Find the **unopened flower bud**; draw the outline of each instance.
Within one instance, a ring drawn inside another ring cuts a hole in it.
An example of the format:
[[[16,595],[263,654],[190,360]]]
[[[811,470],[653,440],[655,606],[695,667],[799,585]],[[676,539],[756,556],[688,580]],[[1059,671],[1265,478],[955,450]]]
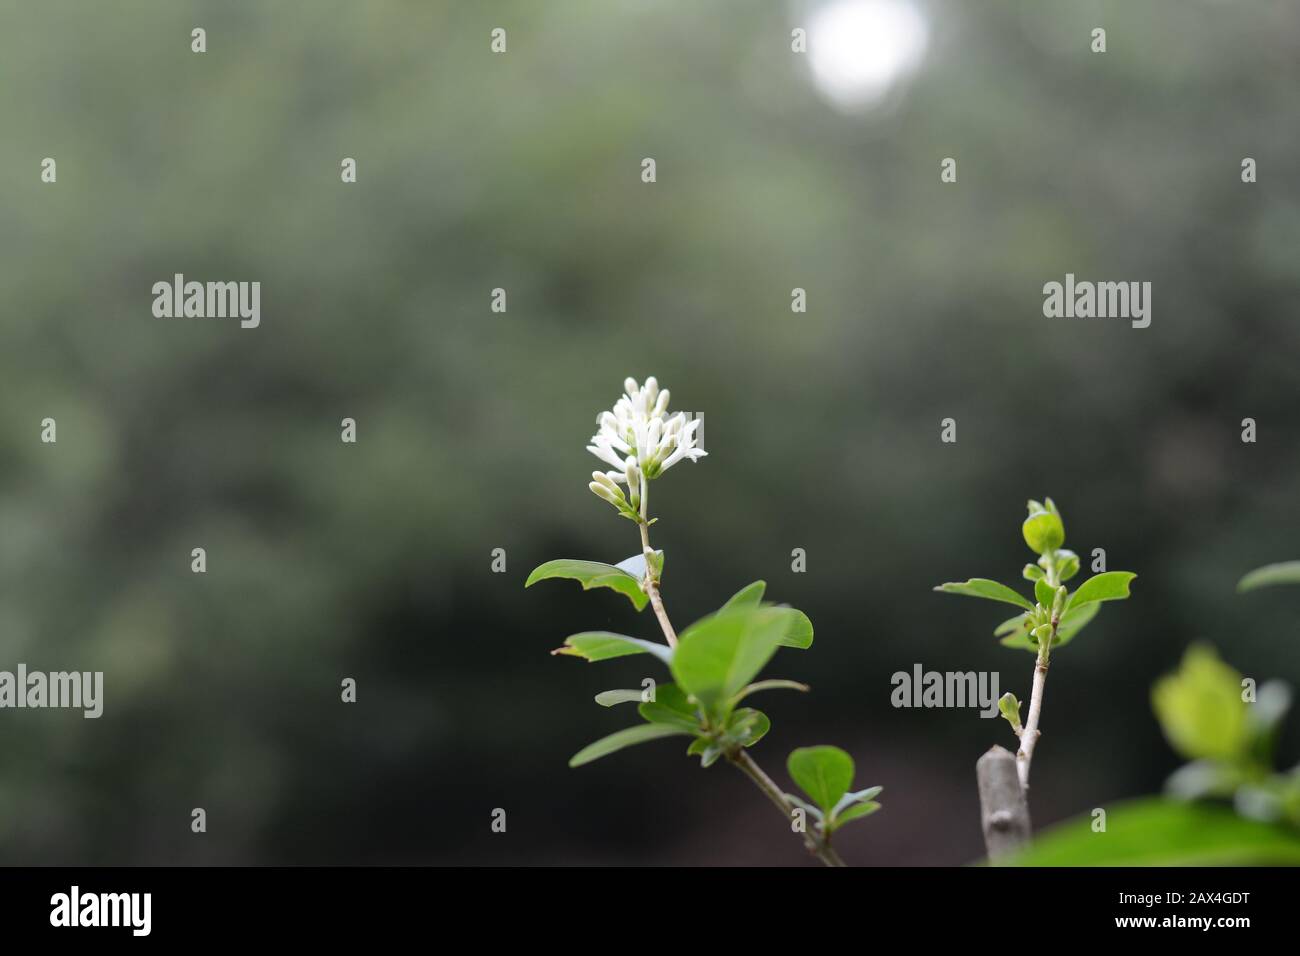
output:
[[[612,473],[594,472],[592,474],[593,482],[600,484],[615,494],[621,496],[622,492],[618,487],[616,481],[611,476]]]
[[[620,507],[623,501],[622,495],[610,490],[609,487],[599,482],[594,481],[589,484],[589,488],[593,493],[617,507]]]
[[[1009,723],[1014,731],[1019,735],[1021,728],[1019,702],[1015,695],[1009,692],[1001,697],[998,702],[999,709],[1002,715]]]

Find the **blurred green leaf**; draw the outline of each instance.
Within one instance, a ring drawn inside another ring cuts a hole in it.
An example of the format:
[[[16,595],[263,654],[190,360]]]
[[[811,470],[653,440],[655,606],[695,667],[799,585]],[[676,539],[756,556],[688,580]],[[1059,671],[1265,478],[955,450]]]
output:
[[[809,618],[802,612],[796,609],[784,606],[768,606],[767,609],[783,621],[778,640],[778,645],[800,649],[806,649],[812,645],[814,637],[813,627]]]
[[[744,688],[732,699],[733,705],[751,694],[767,690],[783,689],[807,692],[811,689],[808,685],[790,680],[780,679],[769,679],[750,684]]]
[[[641,702],[643,693],[640,689],[616,689],[602,692],[595,696],[595,701],[602,706],[609,707],[622,703]]]
[[[560,559],[547,562],[532,571],[525,583],[525,589],[540,580],[562,578],[577,580],[584,590],[600,587],[610,588],[627,597],[640,612],[650,600],[641,587],[640,579],[615,566],[598,562],[570,559]]]
[[[972,578],[965,582],[949,582],[936,587],[935,591],[1000,601],[1018,606],[1028,610],[1033,610],[1034,605],[1025,598],[1010,588],[995,581],[981,578]]]
[[[609,632],[583,632],[566,638],[564,645],[552,651],[551,654],[581,657],[590,662],[594,662],[643,653],[650,653],[666,663],[671,663],[673,652],[667,645]]]
[[[851,785],[854,772],[854,763],[850,755],[838,747],[824,745],[797,749],[790,753],[787,763],[787,769],[791,777],[825,813],[829,814]]]
[[[1010,860],[1007,865],[1036,866],[1197,866],[1300,865],[1300,832],[1286,826],[1245,820],[1224,806],[1153,798],[1119,804],[1107,811],[1105,832],[1093,832],[1091,814],[1066,821],[1039,834],[1028,851]]]
[[[764,581],[758,580],[746,586],[732,596],[721,608],[719,612],[749,608],[755,608],[759,606],[765,592],[766,585]]]
[[[1248,745],[1247,704],[1242,700],[1241,675],[1219,659],[1214,650],[1206,645],[1193,645],[1187,652],[1178,671],[1157,681],[1152,692],[1153,705],[1166,737],[1175,750],[1187,758],[1231,760],[1243,755]]]
[[[1267,565],[1256,569],[1243,576],[1237,586],[1238,592],[1246,592],[1262,587],[1290,584],[1300,584],[1300,561],[1290,561]]]

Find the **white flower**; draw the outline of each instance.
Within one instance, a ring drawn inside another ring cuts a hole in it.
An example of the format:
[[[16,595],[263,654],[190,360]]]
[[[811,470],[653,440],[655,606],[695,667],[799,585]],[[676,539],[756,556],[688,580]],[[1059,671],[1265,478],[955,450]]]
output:
[[[627,458],[631,458],[647,479],[654,479],[684,457],[694,461],[707,454],[698,445],[699,419],[688,421],[684,413],[668,414],[669,390],[660,390],[655,378],[651,377],[639,388],[635,379],[629,378],[624,382],[625,394],[618,399],[612,411],[601,413],[599,431],[592,438],[588,450],[610,466],[626,471],[630,468]]]
[[[650,376],[640,388],[635,379],[627,378],[624,384],[625,394],[618,399],[612,410],[601,414],[597,432],[586,449],[615,470],[606,473],[591,485],[594,492],[622,509],[627,506],[619,488],[620,501],[609,498],[610,486],[615,482],[628,484],[633,510],[639,505],[643,482],[656,478],[683,458],[695,461],[707,454],[698,444],[699,419],[689,420],[680,412],[668,415],[669,393],[668,389],[661,390],[655,378]]]

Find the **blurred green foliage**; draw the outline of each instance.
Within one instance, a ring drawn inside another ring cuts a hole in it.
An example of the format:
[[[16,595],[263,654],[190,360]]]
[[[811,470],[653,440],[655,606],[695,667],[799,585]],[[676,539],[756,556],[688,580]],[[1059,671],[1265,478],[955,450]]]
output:
[[[1157,680],[1152,693],[1154,710],[1173,748],[1194,761],[1179,769],[1168,781],[1169,797],[1125,802],[1051,828],[1014,860],[1015,865],[1048,866],[1300,865],[1300,766],[1284,775],[1272,772],[1271,753],[1276,731],[1290,705],[1290,689],[1276,681],[1254,688],[1206,645],[1192,645],[1177,672]],[[1210,798],[1231,798],[1233,809],[1226,807]]]

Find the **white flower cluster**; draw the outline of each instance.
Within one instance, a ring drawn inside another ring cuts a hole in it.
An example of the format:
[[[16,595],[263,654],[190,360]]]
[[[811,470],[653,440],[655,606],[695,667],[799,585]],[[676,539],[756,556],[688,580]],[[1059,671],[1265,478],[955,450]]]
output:
[[[684,413],[668,414],[669,390],[660,390],[655,377],[648,377],[641,388],[633,377],[624,381],[625,394],[618,399],[612,411],[602,412],[599,429],[586,449],[616,470],[593,473],[589,488],[633,520],[640,520],[639,510],[645,491],[645,482],[658,477],[683,458],[695,461],[707,454],[698,444],[699,419],[688,421]],[[628,493],[624,493],[621,484],[628,485]]]

